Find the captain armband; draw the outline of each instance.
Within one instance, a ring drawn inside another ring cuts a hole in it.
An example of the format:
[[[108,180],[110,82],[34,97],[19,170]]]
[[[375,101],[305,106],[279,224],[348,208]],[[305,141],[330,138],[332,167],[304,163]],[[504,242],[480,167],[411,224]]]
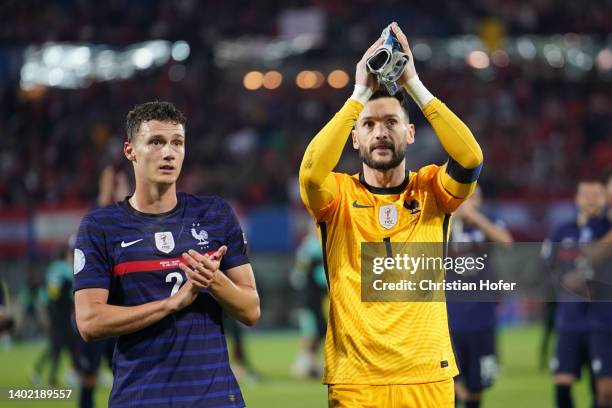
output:
[[[471,169],[467,169],[462,166],[456,161],[453,158],[449,157],[446,168],[446,174],[454,180],[462,184],[470,184],[478,180],[480,174],[483,166],[483,163]]]

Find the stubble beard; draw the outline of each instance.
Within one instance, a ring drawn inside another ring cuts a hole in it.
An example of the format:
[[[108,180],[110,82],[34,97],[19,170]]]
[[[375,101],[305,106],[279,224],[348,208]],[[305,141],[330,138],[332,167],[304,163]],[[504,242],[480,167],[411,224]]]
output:
[[[396,147],[391,144],[385,144],[385,146],[391,149],[392,155],[391,159],[387,161],[377,161],[374,159],[372,154],[373,152],[370,147],[364,147],[359,149],[359,154],[360,158],[364,164],[371,168],[375,170],[385,171],[390,170],[400,165],[405,158],[406,148],[407,146],[405,144],[396,149]]]

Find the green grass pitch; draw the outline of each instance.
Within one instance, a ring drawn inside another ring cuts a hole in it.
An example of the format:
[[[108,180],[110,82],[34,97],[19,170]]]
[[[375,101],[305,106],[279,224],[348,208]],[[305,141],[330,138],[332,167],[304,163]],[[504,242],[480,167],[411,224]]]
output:
[[[254,333],[248,333],[247,342],[249,356],[262,378],[258,383],[246,382],[241,385],[248,407],[253,408],[288,406],[295,408],[326,407],[326,387],[316,381],[306,381],[293,379],[289,374],[291,364],[298,350],[299,342],[297,334],[293,332]],[[498,340],[502,369],[494,387],[485,394],[484,407],[504,408],[509,407],[534,408],[553,407],[551,378],[549,374],[538,369],[538,344],[540,336],[540,328],[533,326],[500,329]],[[8,388],[32,388],[28,380],[33,363],[43,347],[43,343],[13,344],[9,350],[0,350],[0,407],[33,408],[40,407],[55,408],[76,406],[76,398],[69,402],[10,402],[6,395]],[[577,408],[586,408],[590,406],[590,398],[587,384],[583,379],[573,392]],[[97,407],[106,407],[109,389],[99,387],[96,393]]]

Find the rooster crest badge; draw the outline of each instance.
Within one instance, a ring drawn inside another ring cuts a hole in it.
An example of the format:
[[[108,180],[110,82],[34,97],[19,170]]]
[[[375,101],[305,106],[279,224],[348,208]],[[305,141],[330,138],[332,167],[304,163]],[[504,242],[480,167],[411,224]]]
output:
[[[196,223],[192,224],[191,233],[194,239],[198,240],[197,246],[198,245],[200,245],[205,246],[209,244],[208,239],[208,235],[207,231],[203,230],[199,230],[199,231],[195,228],[200,226],[200,224],[199,223],[195,224]]]

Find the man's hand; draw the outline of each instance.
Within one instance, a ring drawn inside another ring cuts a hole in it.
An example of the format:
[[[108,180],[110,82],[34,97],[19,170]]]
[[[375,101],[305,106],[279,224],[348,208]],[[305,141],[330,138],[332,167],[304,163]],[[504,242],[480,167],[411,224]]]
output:
[[[194,302],[198,295],[199,289],[191,280],[188,280],[178,291],[176,294],[167,299],[170,311],[175,312],[181,310],[188,306]]]
[[[378,86],[378,80],[376,76],[372,74],[367,71],[366,61],[373,53],[378,47],[382,45],[383,41],[382,36],[373,43],[363,55],[360,61],[356,64],[355,84],[368,87],[372,92],[375,92]]]
[[[391,29],[397,38],[402,48],[402,50],[409,58],[409,60],[402,75],[397,82],[401,87],[411,79],[417,75],[414,63],[414,59],[406,36],[402,31],[396,22],[391,23]]]
[[[189,280],[198,288],[208,288],[214,279],[217,272],[218,272],[221,260],[227,251],[227,246],[224,245],[211,255],[203,255],[193,250],[189,250],[188,253],[183,253],[183,257],[189,264],[191,268],[186,265],[180,264],[179,267],[187,276]]]

